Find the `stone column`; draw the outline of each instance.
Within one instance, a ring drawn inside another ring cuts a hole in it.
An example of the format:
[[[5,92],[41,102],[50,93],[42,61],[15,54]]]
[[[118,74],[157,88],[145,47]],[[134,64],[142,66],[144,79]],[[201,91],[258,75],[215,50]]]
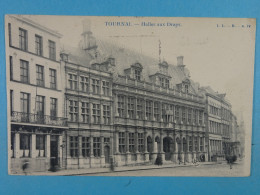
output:
[[[45,146],[45,154],[47,162],[46,165],[47,163],[46,169],[47,171],[50,167],[50,134],[48,134],[46,135]],[[68,144],[67,147],[69,146]]]
[[[93,135],[90,135],[90,167],[94,167],[95,165],[94,159],[93,148]]]
[[[162,162],[166,161],[165,160],[165,154],[163,150],[163,133],[161,129],[160,136],[160,153],[162,158]]]
[[[149,160],[149,152],[147,150],[147,144],[148,146],[147,141],[147,131],[145,128],[144,135],[144,149],[145,161],[148,162]]]
[[[45,146],[46,156],[48,158],[50,158],[50,134],[47,134],[46,137],[46,142]]]
[[[135,137],[135,146],[136,160],[138,162],[140,162],[140,159],[141,155],[138,149],[139,144],[138,143],[138,131],[136,128]]]
[[[15,134],[14,143],[14,158],[20,158],[20,135],[17,131]]]
[[[63,157],[63,152],[62,154],[63,150],[63,139],[62,135],[59,135],[58,140],[58,151],[59,165],[61,167],[63,167],[63,159],[62,161]]]
[[[83,163],[82,148],[82,135],[78,135],[78,151],[79,165],[78,164],[79,168],[82,168],[82,165],[85,163]]]
[[[131,161],[131,153],[129,151],[129,132],[127,129],[126,134],[126,164],[129,164]]]
[[[116,128],[115,129],[115,130],[112,137],[114,138],[111,140],[111,146],[113,149],[113,154],[112,152],[114,159],[114,163],[116,164],[120,163],[118,162],[119,160],[119,141],[118,132]]]
[[[173,139],[174,147],[172,155],[172,157],[171,157],[173,162],[177,163],[178,155],[177,149],[176,134],[175,129],[173,132]]]
[[[192,136],[192,160],[193,162],[196,158],[195,144],[195,137],[193,133]]]
[[[157,143],[155,141],[155,133],[153,128],[152,133],[152,162],[154,163],[157,157],[158,152],[157,149]]]
[[[82,135],[78,135],[78,142],[79,146],[78,144],[79,152],[78,151],[79,154],[79,158],[82,158]]]
[[[184,160],[185,156],[185,154],[183,148],[184,150],[183,144],[184,144],[183,140],[183,136],[181,133],[180,139],[181,137],[180,141],[181,141],[180,147],[181,145],[181,151],[180,149],[181,153],[181,162],[184,162],[185,158]]]
[[[102,134],[100,137],[101,141],[100,139],[101,143],[100,144],[100,148],[101,162],[101,166],[103,167],[105,164],[104,147],[104,137]]]
[[[187,162],[190,163],[192,158],[191,155],[189,148],[190,147],[189,143],[190,139],[190,136],[188,135],[186,136],[187,148]]]
[[[36,150],[36,134],[34,133],[31,134],[30,145],[30,157],[32,158],[36,158],[37,157]]]

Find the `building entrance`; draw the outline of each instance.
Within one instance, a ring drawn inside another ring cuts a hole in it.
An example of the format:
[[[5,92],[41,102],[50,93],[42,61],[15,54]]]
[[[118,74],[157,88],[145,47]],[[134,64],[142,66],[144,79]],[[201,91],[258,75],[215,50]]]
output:
[[[167,137],[163,139],[163,150],[165,153],[165,160],[171,160],[171,156],[173,144],[173,140],[169,137]]]
[[[50,153],[51,161],[50,159],[51,167],[52,168],[58,165],[58,137],[56,136],[51,136],[50,145]]]

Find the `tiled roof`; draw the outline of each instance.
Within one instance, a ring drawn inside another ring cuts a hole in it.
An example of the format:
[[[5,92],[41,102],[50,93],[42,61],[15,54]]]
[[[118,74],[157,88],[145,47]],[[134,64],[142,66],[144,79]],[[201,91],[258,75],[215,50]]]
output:
[[[154,74],[159,71],[158,59],[153,58],[139,53],[133,50],[126,48],[124,48],[110,42],[99,40],[97,40],[98,49],[97,50],[101,57],[104,62],[108,57],[113,57],[115,60],[115,69],[119,75],[124,75],[124,70],[130,67],[133,63],[139,62],[143,67],[142,74],[143,78],[146,82],[150,82],[149,76]],[[176,88],[176,85],[181,83],[188,78],[196,95],[200,92],[198,89],[199,85],[191,80],[189,77],[190,74],[188,69],[175,65],[169,63],[168,69],[168,73],[171,77],[170,87]],[[69,62],[89,67],[94,60],[89,53],[80,48],[80,46],[76,48],[65,46],[63,50],[65,53],[69,54]]]

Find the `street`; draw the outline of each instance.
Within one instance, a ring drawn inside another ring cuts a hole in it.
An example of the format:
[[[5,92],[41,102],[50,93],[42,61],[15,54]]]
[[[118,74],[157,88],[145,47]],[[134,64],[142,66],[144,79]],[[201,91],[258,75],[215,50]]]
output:
[[[202,165],[195,166],[179,167],[166,168],[156,169],[142,170],[130,171],[116,172],[104,173],[90,174],[86,174],[86,176],[227,176],[231,177],[236,176],[243,176],[243,161],[239,161],[232,165],[232,169],[230,169],[230,167],[226,162],[222,162],[222,164]]]

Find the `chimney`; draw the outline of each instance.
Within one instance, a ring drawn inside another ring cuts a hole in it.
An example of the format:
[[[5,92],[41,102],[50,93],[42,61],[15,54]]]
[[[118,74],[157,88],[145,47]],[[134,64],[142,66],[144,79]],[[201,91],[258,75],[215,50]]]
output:
[[[177,65],[179,66],[183,66],[183,56],[178,56],[177,59]]]
[[[86,50],[92,50],[93,48],[94,52],[97,47],[96,42],[96,41],[95,37],[92,35],[91,28],[91,21],[87,19],[86,19],[82,21],[83,27],[83,34],[82,32],[83,39],[83,49]]]

